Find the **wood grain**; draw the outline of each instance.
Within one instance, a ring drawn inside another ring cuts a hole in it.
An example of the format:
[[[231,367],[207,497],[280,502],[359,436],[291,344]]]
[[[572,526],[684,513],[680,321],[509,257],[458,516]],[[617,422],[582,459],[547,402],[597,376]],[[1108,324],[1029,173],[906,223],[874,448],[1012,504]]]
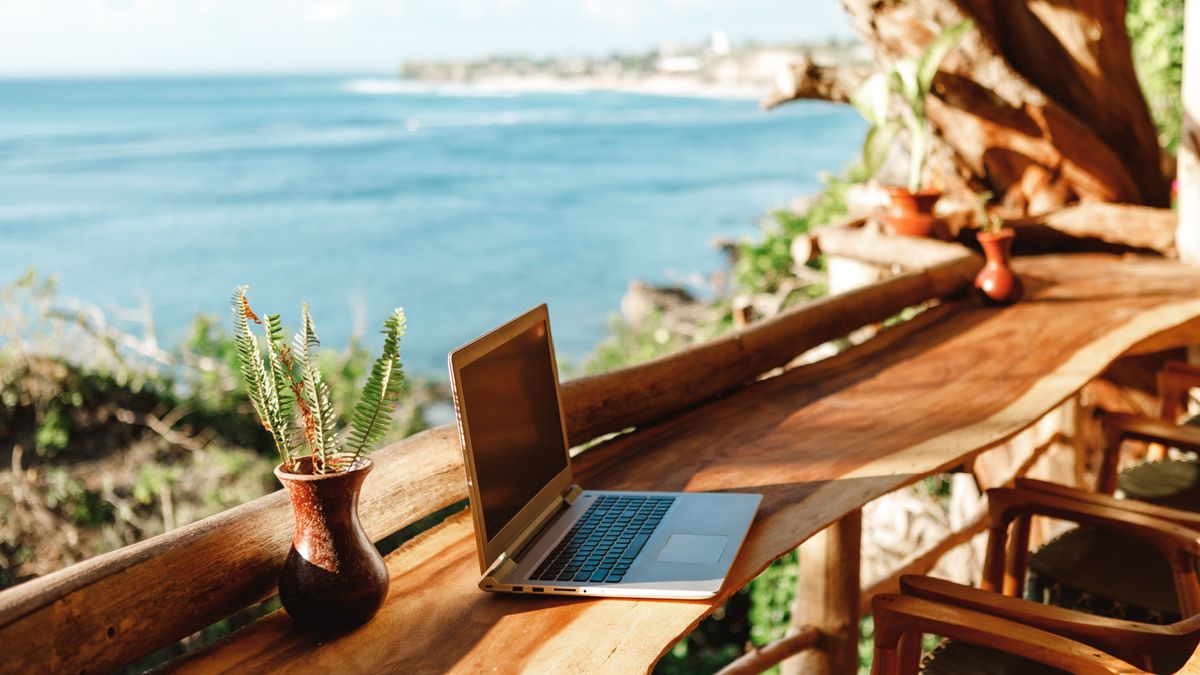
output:
[[[1045,256],[1016,261],[1030,291],[1027,301],[1006,309],[986,308],[969,299],[952,302],[831,359],[795,369],[589,450],[576,460],[580,483],[589,488],[748,491],[765,495],[759,515],[719,597],[709,602],[678,602],[497,596],[480,592],[470,519],[458,515],[388,557],[393,582],[388,602],[376,619],[360,630],[322,642],[297,632],[285,614],[276,614],[177,665],[185,672],[301,670],[616,672],[644,671],[718,604],[780,556],[871,499],[962,462],[977,453],[1009,439],[1068,398],[1134,344],[1200,316],[1200,271],[1160,259],[1089,256]]]

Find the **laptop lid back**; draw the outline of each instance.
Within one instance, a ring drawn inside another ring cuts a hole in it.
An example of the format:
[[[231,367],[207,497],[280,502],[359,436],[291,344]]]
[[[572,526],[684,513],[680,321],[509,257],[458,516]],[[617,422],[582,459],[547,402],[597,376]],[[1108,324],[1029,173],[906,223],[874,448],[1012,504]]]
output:
[[[460,439],[463,450],[481,569],[485,572],[533,520],[571,485],[572,479],[556,362],[551,337],[547,307],[543,304],[450,353],[448,360]]]

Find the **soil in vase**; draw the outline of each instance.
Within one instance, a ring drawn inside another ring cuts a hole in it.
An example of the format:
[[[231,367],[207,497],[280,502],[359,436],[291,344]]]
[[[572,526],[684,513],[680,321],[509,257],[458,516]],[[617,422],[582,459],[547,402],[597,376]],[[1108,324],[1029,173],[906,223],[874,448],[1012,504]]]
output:
[[[280,599],[287,612],[299,625],[312,630],[331,632],[363,624],[378,611],[387,595],[389,576],[384,560],[366,534],[359,520],[357,508],[362,484],[374,465],[371,459],[361,459],[344,472],[323,474],[303,473],[311,470],[311,458],[305,458],[297,462],[296,473],[283,471],[281,464],[274,472],[289,493],[295,518],[295,535],[279,579]]]

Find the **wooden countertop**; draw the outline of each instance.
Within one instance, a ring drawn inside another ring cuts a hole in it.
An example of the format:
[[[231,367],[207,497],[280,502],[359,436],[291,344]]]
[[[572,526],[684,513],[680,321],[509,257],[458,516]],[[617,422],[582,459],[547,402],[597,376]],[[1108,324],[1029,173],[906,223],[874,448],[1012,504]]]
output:
[[[660,656],[727,597],[777,559],[834,521],[878,496],[955,465],[1021,431],[1084,386],[1116,358],[1150,339],[1156,348],[1196,341],[1200,306],[1200,270],[1163,260],[1092,255],[1060,255],[1020,259],[1015,263],[1027,286],[1027,300],[1008,309],[987,308],[971,297],[948,302],[831,359],[792,370],[587,451],[574,461],[580,484],[588,488],[759,492],[765,501],[720,597],[704,602],[605,600],[487,594],[477,590],[479,575],[468,513],[457,515],[387,556],[392,578],[389,599],[374,620],[353,632],[322,640],[303,633],[280,611],[173,665],[184,672],[340,671],[397,672],[630,672],[650,669]]]

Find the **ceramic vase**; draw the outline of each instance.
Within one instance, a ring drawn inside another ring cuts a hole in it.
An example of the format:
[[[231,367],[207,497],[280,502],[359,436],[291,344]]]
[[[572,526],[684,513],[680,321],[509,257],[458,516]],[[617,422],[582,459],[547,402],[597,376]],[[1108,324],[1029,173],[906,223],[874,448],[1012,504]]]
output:
[[[331,632],[359,625],[370,619],[380,608],[388,592],[389,574],[383,558],[368,537],[359,520],[357,508],[362,484],[374,465],[371,459],[360,459],[346,471],[325,474],[305,473],[311,469],[311,458],[297,461],[296,473],[284,471],[281,464],[274,471],[291,498],[295,520],[295,531],[291,549],[285,561],[279,580],[280,599],[288,614],[300,625],[313,630]]]
[[[1024,287],[1020,279],[1012,270],[1009,263],[1014,232],[1011,228],[1005,228],[996,233],[979,232],[976,237],[984,250],[986,263],[975,279],[975,286],[986,303],[999,305],[1007,305],[1017,302],[1023,297]]]
[[[918,237],[931,237],[939,234],[939,223],[933,215],[933,207],[942,194],[938,191],[928,189],[914,193],[905,188],[887,187],[890,204],[883,218],[884,222],[896,235]]]

